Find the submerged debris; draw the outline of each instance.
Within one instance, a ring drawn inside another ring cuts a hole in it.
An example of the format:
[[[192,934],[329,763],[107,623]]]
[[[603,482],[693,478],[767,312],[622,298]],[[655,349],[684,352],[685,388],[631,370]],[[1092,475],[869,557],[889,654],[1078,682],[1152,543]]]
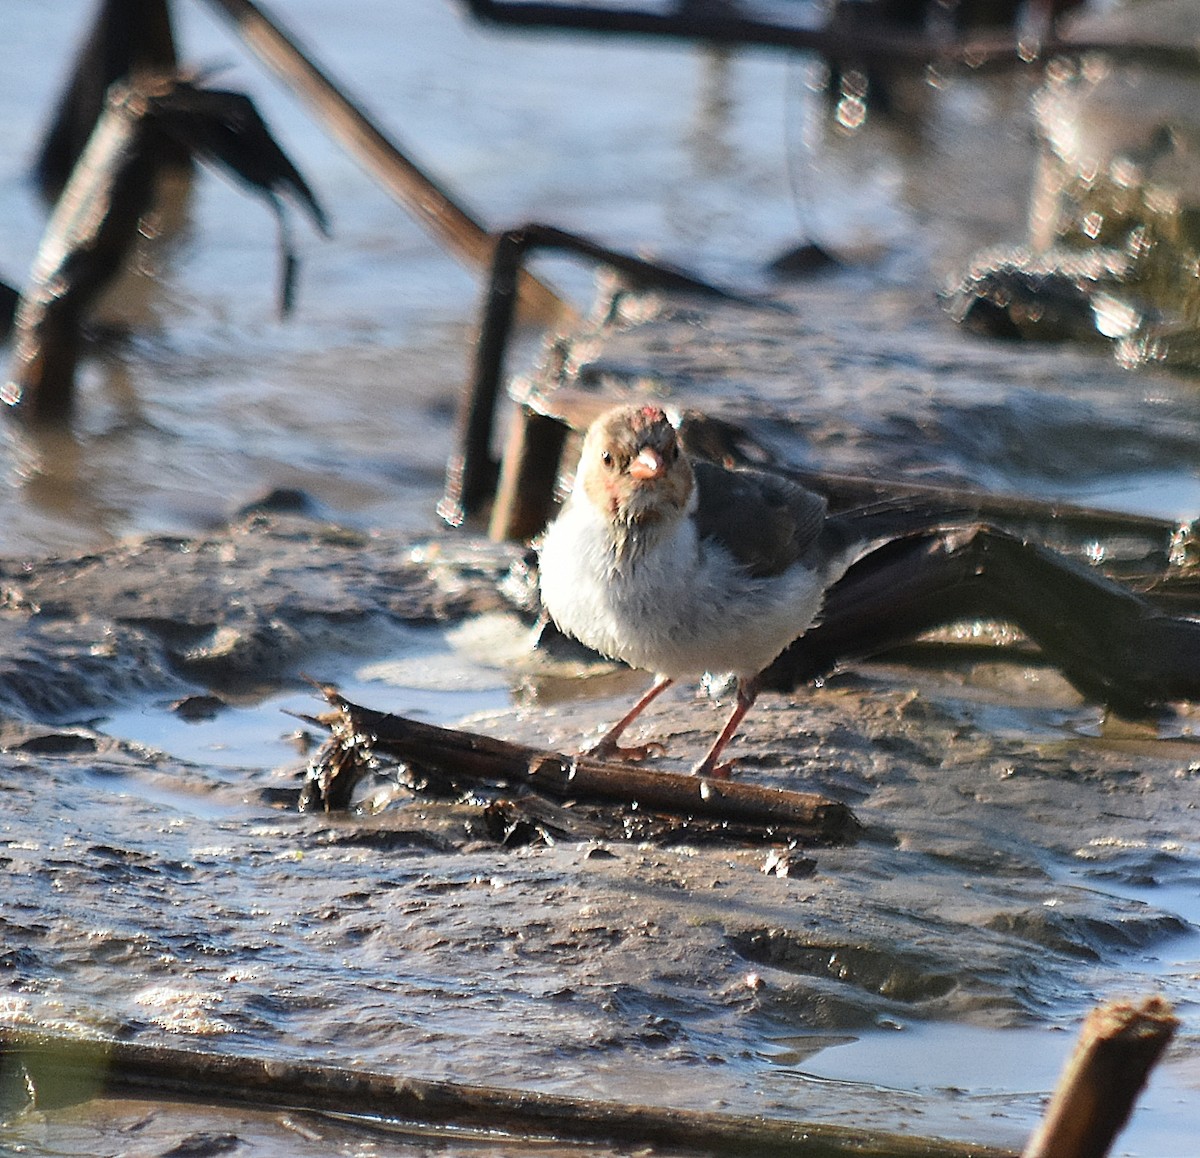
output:
[[[1051,62],[1033,104],[1041,150],[1030,197],[1028,247],[982,254],[945,299],[955,319],[995,336],[1048,340],[1109,341],[1123,366],[1159,363],[1194,369],[1200,365],[1200,299],[1194,279],[1200,252],[1197,224],[1197,88],[1194,62],[1133,63],[1110,58],[1063,56]],[[1071,23],[1075,34],[1131,43],[1147,34],[1165,44],[1194,44],[1199,27],[1196,6],[1162,0],[1085,15]]]
[[[904,1158],[1013,1158],[1011,1151],[929,1137],[781,1118],[694,1111],[503,1089],[297,1061],[190,1050],[27,1029],[0,1029],[0,1095],[9,1098],[19,1084],[21,1096],[42,1111],[72,1105],[96,1096],[173,1100],[183,1091],[212,1105],[295,1108],[392,1123],[397,1130],[452,1130],[456,1137],[498,1136],[528,1143],[530,1137],[565,1142],[648,1146],[711,1155],[872,1155]],[[1085,1021],[1076,1052],[1041,1123],[1023,1152],[1024,1158],[1101,1158],[1126,1120],[1149,1073],[1179,1025],[1166,1002],[1152,997],[1138,1006],[1113,1002],[1094,1009]],[[229,1149],[218,1142],[208,1153]]]
[[[531,1139],[643,1147],[700,1154],[812,1155],[887,1155],[891,1158],[1013,1158],[1011,1151],[869,1129],[753,1116],[683,1110],[481,1086],[299,1061],[200,1051],[32,1031],[0,1030],[0,1074],[13,1086],[23,1079],[24,1096],[40,1109],[74,1104],[94,1094],[169,1100],[185,1095],[213,1104],[295,1109],[382,1121],[401,1133],[406,1125],[425,1138],[430,1131],[449,1130],[457,1138],[504,1138],[523,1148]]]
[[[11,411],[41,421],[62,421],[70,414],[83,327],[94,299],[122,267],[138,235],[139,223],[153,202],[161,170],[180,146],[229,172],[266,201],[279,221],[283,270],[280,290],[281,308],[286,314],[292,303],[296,260],[288,239],[282,195],[300,204],[320,231],[328,232],[327,217],[306,182],[272,137],[251,101],[242,94],[209,90],[177,77],[143,77],[132,83],[115,85],[51,218],[16,311],[14,348],[9,379],[0,395]]]

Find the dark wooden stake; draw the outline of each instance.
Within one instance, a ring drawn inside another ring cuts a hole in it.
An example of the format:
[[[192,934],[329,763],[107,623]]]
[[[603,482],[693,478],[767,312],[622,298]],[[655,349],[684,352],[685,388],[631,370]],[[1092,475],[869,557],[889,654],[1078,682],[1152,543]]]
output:
[[[496,415],[505,373],[505,359],[516,321],[517,292],[527,255],[543,249],[566,253],[617,271],[631,288],[661,290],[749,304],[750,300],[674,266],[653,262],[603,246],[588,238],[546,224],[531,223],[502,232],[496,239],[470,382],[460,401],[458,444],[447,465],[445,493],[437,512],[454,527],[478,513],[496,491],[499,466],[491,450]],[[536,460],[532,454],[521,454],[518,464],[507,463],[507,490],[502,503],[505,513],[519,511],[522,493],[534,496],[531,507],[539,507],[557,468],[554,441],[534,436],[533,453],[551,453],[550,462]],[[516,537],[513,526],[503,519],[493,521],[493,538]],[[532,414],[523,408],[516,417],[517,423],[533,422]],[[510,522],[526,524],[531,520],[518,514]],[[524,446],[524,436],[516,435],[517,446]],[[774,302],[763,301],[765,308],[774,308]],[[530,477],[516,468],[524,464]]]
[[[92,27],[78,55],[39,152],[35,167],[42,194],[52,203],[58,199],[105,106],[107,90],[114,82],[148,74],[167,75],[175,73],[177,60],[168,0],[102,0]],[[189,164],[189,151],[180,147],[170,159],[181,166]]]
[[[554,510],[553,497],[564,446],[569,432],[562,424],[519,405],[510,430],[501,464],[489,521],[488,538],[496,542],[511,541],[528,542],[546,526]]]
[[[869,1158],[1016,1158],[1010,1151],[943,1140],[890,1134],[870,1129],[617,1103],[436,1081],[302,1062],[211,1053],[0,1027],[0,1071],[6,1095],[32,1093],[36,1105],[47,1108],[100,1096],[145,1098],[268,1109],[305,1110],[407,1125],[416,1130],[446,1129],[510,1140],[521,1151],[535,1139],[689,1151],[697,1154]]]
[[[1075,1050],[1067,1064],[1043,1119],[1023,1152],[1022,1158],[1103,1158],[1129,1117],[1150,1072],[1170,1042],[1179,1024],[1167,1001],[1153,996],[1136,1006],[1125,1002],[1108,1003],[1092,1011],[1085,1021]]]

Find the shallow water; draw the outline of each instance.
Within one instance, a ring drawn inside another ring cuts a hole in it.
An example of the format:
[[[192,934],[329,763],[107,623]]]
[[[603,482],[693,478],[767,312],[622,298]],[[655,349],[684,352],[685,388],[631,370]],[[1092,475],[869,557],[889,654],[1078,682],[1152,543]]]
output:
[[[453,403],[469,362],[466,345],[480,295],[477,277],[461,269],[343,155],[200,3],[178,5],[179,35],[189,61],[225,66],[218,83],[250,93],[333,217],[334,239],[322,242],[297,215],[292,228],[302,261],[296,317],[280,324],[275,312],[275,223],[267,210],[208,172],[193,187],[186,231],[153,257],[159,276],[132,347],[87,370],[76,442],[6,449],[10,507],[0,542],[8,551],[83,549],[129,532],[201,527],[279,485],[303,487],[337,516],[375,525],[433,527],[431,505],[450,444]],[[778,56],[723,62],[688,49],[506,35],[473,28],[449,4],[357,5],[353,20],[313,2],[287,5],[289,27],[406,148],[485,222],[499,226],[542,220],[718,271],[765,260],[795,236],[798,219],[787,180],[790,70]],[[24,173],[90,6],[65,0],[35,8],[9,0],[0,59],[6,79],[0,98],[0,268],[14,284],[23,278],[40,236],[44,213]],[[584,308],[590,302],[591,275],[561,262],[550,276]]]
[[[347,665],[328,656],[320,664],[321,679],[335,681],[341,693],[356,702],[388,702],[392,711],[428,722],[447,725],[478,712],[498,710],[511,703],[510,681],[504,670],[482,666],[473,656],[454,649],[443,630],[415,628],[392,640],[386,659]],[[208,718],[192,718],[167,710],[171,701],[159,699],[109,712],[100,722],[105,732],[192,760],[234,767],[285,765],[296,760],[295,717],[313,714],[313,689],[290,689],[223,708]]]
[[[462,632],[413,623],[376,633],[368,614],[352,648],[331,647],[342,625],[325,624],[250,690],[219,689],[227,704],[211,719],[188,724],[168,705],[205,687],[162,660],[163,640],[81,588],[33,657],[48,683],[84,668],[76,711],[16,710],[0,776],[5,871],[3,1009],[12,1018],[508,1086],[853,1122],[1020,1145],[1090,1002],[1161,988],[1184,1016],[1183,1034],[1116,1152],[1165,1157],[1191,1153],[1200,1085],[1195,1017],[1200,853],[1192,809],[1200,749],[1187,725],[1126,736],[1047,673],[931,678],[883,668],[756,711],[746,736],[747,775],[849,799],[872,828],[862,847],[818,852],[815,878],[765,876],[762,851],[612,845],[612,861],[571,843],[507,852],[462,840],[464,807],[403,801],[367,819],[301,818],[271,803],[304,763],[291,713],[315,710],[299,672],[335,681],[354,699],[444,723],[479,713],[492,731],[568,745],[615,711],[621,691],[557,700],[537,676],[491,664]],[[483,32],[448,5],[373,0],[346,8],[296,0],[286,17],[322,62],[491,224],[546,220],[628,248],[645,248],[740,285],[759,285],[761,264],[809,233],[874,261],[803,292],[813,412],[862,430],[794,410],[774,416],[778,448],[798,461],[854,468],[868,452],[916,470],[1177,518],[1200,515],[1194,452],[1200,402],[1186,378],[1119,372],[1103,351],[1021,351],[957,334],[932,305],[933,288],[971,252],[1020,235],[1029,173],[1027,86],[959,82],[934,95],[921,135],[875,126],[854,140],[823,130],[800,63],[769,52],[727,58],[690,49]],[[233,64],[221,83],[250,91],[334,217],[335,238],[323,243],[296,221],[303,261],[296,317],[275,319],[273,225],[268,213],[210,174],[195,184],[187,230],[160,255],[148,321],[120,351],[87,366],[75,438],[30,446],[6,431],[0,557],[76,556],[143,532],[201,535],[274,486],[301,486],[331,522],[380,530],[357,553],[383,593],[411,535],[437,534],[434,515],[479,287],[345,159],[197,3],[177,12],[189,59]],[[0,270],[17,282],[36,247],[42,213],[22,174],[89,5],[0,0]],[[309,631],[295,605],[350,569],[354,548],[315,540],[290,589],[273,561],[230,579],[253,625]],[[30,1154],[118,1150],[130,1125],[85,1110],[10,1123]],[[684,747],[712,726],[713,709],[682,692],[651,717]],[[294,1130],[218,1116],[259,1154],[297,1153]],[[196,1120],[152,1113],[138,1136],[160,1153]],[[565,263],[545,263],[545,274],[587,306],[591,276]],[[1143,430],[1110,421],[1103,407],[1146,416]],[[992,380],[1017,402],[979,404]],[[323,1152],[354,1152],[361,1140],[336,1136]]]

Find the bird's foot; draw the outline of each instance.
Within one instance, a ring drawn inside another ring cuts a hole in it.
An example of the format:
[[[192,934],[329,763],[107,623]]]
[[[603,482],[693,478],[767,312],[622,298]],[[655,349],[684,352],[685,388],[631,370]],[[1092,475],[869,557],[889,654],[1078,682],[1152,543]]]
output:
[[[583,750],[584,755],[600,760],[616,760],[628,762],[640,762],[652,757],[664,755],[667,751],[666,746],[658,742],[649,742],[645,744],[633,746],[621,746],[615,739],[604,737],[594,745]]]
[[[696,764],[691,771],[691,775],[704,778],[724,780],[730,779],[732,772],[736,765],[736,761],[732,760],[718,763],[709,759],[705,759]]]

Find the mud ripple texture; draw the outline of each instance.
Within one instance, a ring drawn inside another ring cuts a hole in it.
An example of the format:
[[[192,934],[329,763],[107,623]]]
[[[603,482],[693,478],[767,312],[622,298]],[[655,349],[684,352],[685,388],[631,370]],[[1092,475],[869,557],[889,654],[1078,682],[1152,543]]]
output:
[[[853,803],[867,833],[855,847],[815,850],[812,872],[780,876],[764,847],[564,843],[505,850],[475,838],[477,806],[404,797],[374,816],[300,816],[283,805],[301,767],[234,769],[191,764],[101,733],[88,720],[112,703],[285,685],[332,647],[380,651],[389,625],[450,623],[504,606],[496,587],[517,553],[466,542],[440,552],[288,518],[259,516],[201,540],[150,540],[91,558],[4,565],[0,861],[5,880],[0,977],[7,1016],[154,1040],[202,1040],[220,1048],[329,1060],[458,1081],[896,1125],[912,1111],[866,1087],[820,1085],[770,1061],[773,1044],[945,1018],[994,1027],[1070,1025],[1093,1001],[1119,993],[1163,990],[1192,1023],[1196,934],[1172,901],[1200,881],[1193,827],[1200,754],[1188,740],[1156,743],[1104,719],[1045,671],[1021,673],[1022,695],[1001,694],[988,664],[934,676],[879,666],[840,676],[790,699],[766,698],[739,741],[745,779],[822,791]],[[472,722],[499,735],[568,747],[613,712],[616,700],[528,704]],[[646,731],[666,738],[681,769],[716,721],[716,708],[684,688],[647,713]],[[1019,1133],[992,1102],[969,1132],[1012,1142]]]

